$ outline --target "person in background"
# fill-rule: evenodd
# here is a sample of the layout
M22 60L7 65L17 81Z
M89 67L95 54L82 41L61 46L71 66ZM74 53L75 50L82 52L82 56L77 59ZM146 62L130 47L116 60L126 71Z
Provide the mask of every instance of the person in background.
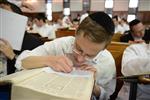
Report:
M23 52L18 58L15 65L18 70L24 69L28 69L45 67L49 66L54 70L60 72L68 73L72 71L73 67L82 70L86 70L95 73L95 83L93 91L93 98L97 98L99 100L108 100L110 95L114 92L116 83L115 82L115 78L114 78L116 74L115 63L113 58L110 52L105 49L110 42L112 37L114 33L114 25L112 20L106 13L102 12L95 12L84 19L81 23L77 29L75 37L70 36L66 37L58 38L50 42L47 42L43 45L34 49L34 50L30 51L28 50Z
M133 44L126 48L126 49L123 54L122 63L122 73L124 76L139 75L146 74L150 74L150 42L149 44L143 43L139 43L141 44ZM149 100L150 98L150 85L138 84L137 89L137 95L136 100ZM118 99L116 100L129 100L130 84L128 83L124 83L124 84L121 90L118 95Z
M63 28L62 24L62 20L63 19L59 18L57 20L53 22L53 26L56 31L59 29Z
M121 25L119 21L119 17L118 16L114 16L113 18L112 16L112 19L115 25L115 33L118 33L123 34L124 33L124 29Z
M79 21L77 19L73 19L72 24L73 24L72 27L73 28L76 30L77 29L79 25Z
M25 33L22 45L21 51L19 51L13 50L13 49L8 41L4 39L0 38L0 53L4 54L5 55L7 59L6 58L7 62L6 60L7 63L5 67L4 65L4 68L1 73L2 75L0 76L3 76L9 74L14 73L16 69L14 66L16 59L17 55L18 55L24 50L31 50L36 47L43 44L43 43L40 39L33 36L34 35L28 34L26 31ZM21 12L20 8L13 4L9 2L5 1L1 2L0 3L0 8L8 10L22 15L22 10ZM11 24L11 21L10 22Z
M26 31L31 32L29 31L33 30L33 18L29 17L27 23L26 27Z
M76 18L78 21L79 22L81 17L79 13L78 13Z
M62 19L62 26L65 28L71 27L72 26L71 15L65 15Z
M55 31L52 26L48 25L46 22L46 18L44 13L39 13L34 19L33 30L32 30L31 34L32 32L37 33L42 37L49 37L47 38L52 39L56 38L55 33Z
M124 18L122 18L120 22L122 27L123 27L124 31L125 33L125 31L129 31L130 30L129 27L127 20Z
M135 43L139 43L146 42L150 40L150 29L145 29L145 27L140 20L136 19L133 20L129 23L130 31L126 32L124 35L120 37L120 41L122 42Z

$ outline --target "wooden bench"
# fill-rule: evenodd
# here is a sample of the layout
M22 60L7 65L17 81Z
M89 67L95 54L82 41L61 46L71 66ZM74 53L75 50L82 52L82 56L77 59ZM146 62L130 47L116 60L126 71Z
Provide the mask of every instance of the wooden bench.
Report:
M121 67L122 57L123 53L127 46L128 48L129 44L128 43L116 42L112 42L110 43L112 44L108 45L107 50L111 52L111 53L114 58L116 66L117 75L115 76L119 77L117 76L122 76L121 71ZM117 98L118 93L120 90L123 84L123 81L119 80L117 80L116 87L115 91L111 97L111 100L115 100L116 96Z
M75 30L69 30L65 29L67 30L57 30L56 33L56 38L67 36L75 36Z
M120 42L120 37L123 35L120 33L115 33L112 38L112 41L116 42Z

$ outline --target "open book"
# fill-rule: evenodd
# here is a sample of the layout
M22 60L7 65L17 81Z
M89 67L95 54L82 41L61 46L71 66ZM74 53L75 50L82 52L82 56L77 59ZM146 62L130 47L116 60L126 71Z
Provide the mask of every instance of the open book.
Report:
M30 70L26 70L10 75L1 78L1 81L6 81L8 80L12 82L13 83L12 87L11 96L11 100L90 100L94 83L93 74L93 73L88 72L79 70L75 70L68 74L61 73L55 72L49 68L48 67L46 68L34 69Z

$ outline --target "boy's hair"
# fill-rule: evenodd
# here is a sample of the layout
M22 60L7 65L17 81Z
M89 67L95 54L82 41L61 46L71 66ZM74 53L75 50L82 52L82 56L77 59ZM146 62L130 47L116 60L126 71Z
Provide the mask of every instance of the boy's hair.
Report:
M137 19L135 19L130 22L129 23L130 30L132 31L132 27L137 24L141 23L141 21Z
M112 20L106 13L102 12L97 12L92 14L91 14L83 20L83 21L79 26L77 30L76 35L81 35L82 33L84 37L86 37L92 41L96 43L101 43L106 42L107 44L110 43L112 37L114 33L114 24Z
M34 17L39 20L43 20L43 22L46 22L46 18L47 19L44 13L40 13L36 15L38 16Z
M9 5L11 8L13 12L17 13L22 15L23 13L19 7L14 4L9 2L6 0L2 0L0 3L0 4Z

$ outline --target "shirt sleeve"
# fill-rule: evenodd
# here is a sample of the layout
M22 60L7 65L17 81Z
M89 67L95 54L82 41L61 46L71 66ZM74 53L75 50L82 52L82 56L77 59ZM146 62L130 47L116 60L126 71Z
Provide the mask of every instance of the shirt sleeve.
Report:
M144 50L144 46L142 46L136 45L138 46L132 45L134 46L129 46L124 52L122 62L122 71L123 75L127 76L131 75L144 74L149 73L150 71L150 58L146 55L148 55L146 50Z
M103 52L103 54L100 58L98 62L99 62L96 66L97 70L97 74L96 83L98 84L101 91L101 92L99 96L99 100L108 100L110 96L111 95L112 95L115 90L116 84L116 78L115 80L116 73L116 69L114 60L111 54L107 51L106 50L104 54Z
M23 69L22 66L22 65L21 61L26 58L30 56L40 56L55 55L64 55L65 52L67 52L67 49L68 51L71 44L74 40L74 37L68 37L66 38L67 37L63 38L56 39L53 41L47 42L43 44L45 45L42 45L30 51L28 50L23 51L18 57L16 61L15 67L19 70Z
M51 54L53 54L54 56L55 52L54 47L55 49L53 42L46 42L45 44L38 47L30 51L31 50L26 50L21 53L18 57L16 61L15 67L19 70L24 69L22 66L22 65L21 61L26 58L30 56L45 56Z

